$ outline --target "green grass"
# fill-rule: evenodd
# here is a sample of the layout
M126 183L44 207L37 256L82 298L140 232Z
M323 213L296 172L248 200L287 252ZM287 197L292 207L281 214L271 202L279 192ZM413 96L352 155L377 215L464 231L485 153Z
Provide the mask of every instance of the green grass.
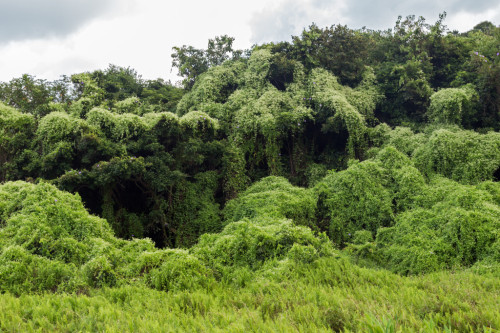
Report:
M0 295L0 330L11 332L54 332L95 331L118 332L134 331L145 332L296 332L360 331L371 332L434 332L447 331L470 332L494 332L500 328L500 282L498 278L480 275L465 271L457 272L443 272L422 276L404 277L382 270L365 269L352 264L347 258L321 258L310 264L298 264L290 260L274 261L251 276L247 276L245 286L215 282L203 289L168 292L157 291L138 284L113 288L91 289L88 295L64 294L34 294L17 297L7 294Z

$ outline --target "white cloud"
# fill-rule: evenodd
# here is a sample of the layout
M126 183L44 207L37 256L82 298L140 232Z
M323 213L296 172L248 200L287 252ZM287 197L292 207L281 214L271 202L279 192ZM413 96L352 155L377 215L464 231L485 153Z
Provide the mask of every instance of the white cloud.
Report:
M474 13L463 11L463 10L448 16L446 23L449 29L454 30L463 31L467 31L471 29L479 23L484 21L488 21L492 22L498 26L500 23L500 3L496 6L479 13Z
M26 40L56 36L64 36L76 30L83 25L97 17L118 12L129 0L122 1L114 0L46 0L42 1L38 0L2 0L0 3L0 43L12 41Z
M203 1L199 0L190 0L170 2L157 0L106 0L110 3L120 3L119 7L88 16L74 29L61 29L60 33L56 33L36 39L27 40L22 37L12 39L9 43L0 44L0 81L8 81L25 73L35 75L39 78L53 80L62 75L107 68L108 64L135 68L145 79L161 78L178 80L175 69L171 72L171 56L173 46L190 45L200 48L206 48L208 39L220 35L227 34L236 38L234 47L242 49L249 48L255 42L288 40L291 35L297 35L314 21L321 27L340 23L355 28L365 25L369 28L380 28L360 19L365 12L374 17L380 16L385 28L393 27L397 14L407 15L413 13L412 8L399 1L401 7L392 7L405 12L391 14L390 8L379 8L366 5L360 7L359 12L348 14L355 4L354 0L283 0L270 2L265 0L244 1L224 0ZM448 11L448 17L445 23L452 29L467 30L481 21L490 20L496 24L500 23L500 7L472 12L464 5L456 12ZM437 18L438 13L433 13L433 17L424 16L431 22ZM389 7L394 1L385 0ZM414 5L423 8L420 1ZM384 12L389 12L388 16L383 16Z
M13 41L0 47L0 81L7 81L24 73L28 73L50 80L56 79L61 75L106 68L110 63L121 66L134 68L145 78L162 78L178 80L175 69L171 73L171 59L172 47L185 44L203 48L207 46L208 39L220 35L227 34L236 38L235 48L249 48L251 31L248 22L254 6L264 5L265 0L261 0L240 4L230 0L169 2L152 0L137 1L126 8L121 8L121 14L113 17L100 17L85 25L75 32L65 36L25 41Z
M342 0L285 0L270 8L264 8L253 14L251 22L252 28L252 41L256 43L287 41L291 41L291 36L300 34L303 29L309 27L314 21L319 27L329 26L333 24L344 23L348 20L342 15L346 8L346 3Z

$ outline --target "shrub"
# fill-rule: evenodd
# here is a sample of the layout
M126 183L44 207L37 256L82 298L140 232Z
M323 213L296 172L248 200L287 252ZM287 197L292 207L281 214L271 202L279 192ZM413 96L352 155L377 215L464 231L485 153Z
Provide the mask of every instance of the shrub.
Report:
M500 227L500 210L489 193L470 186L461 185L451 181L438 179L433 181L419 199L419 207L401 213L397 216L394 226L390 228L382 228L378 230L376 240L382 260L389 269L402 274L417 274L430 272L441 269L447 269L459 267L469 267L480 261L497 256L495 246L500 236L497 231Z
M315 200L312 193L305 189L293 186L284 177L269 176L255 183L245 191L237 198L228 202L224 210L224 215L227 221L237 221L246 218L261 218L266 216L278 219L286 218L291 219L297 224L314 227L315 209Z
M428 175L438 173L452 179L463 183L474 184L486 180L493 180L495 172L500 168L500 133L495 132L491 132L487 134L479 134L475 132L458 130L438 129L431 134L427 142L415 151L414 156L416 166L423 172Z
M166 291L178 291L187 289L191 290L199 288L205 288L209 286L213 280L212 274L210 272L202 263L199 259L184 250L169 250L168 256L158 268L153 268L149 274L149 284L156 289Z
M234 266L238 267L247 266L253 269L257 269L268 260L283 258L295 244L313 247L320 257L332 252L327 238L323 233L316 237L308 227L296 226L289 220L279 220L271 218L258 218L254 220L244 220L228 224L220 234L206 234L201 237L199 243L192 248L192 253L220 273L227 266Z
M388 180L385 187L390 191L393 204L393 209L396 213L407 209L412 208L416 205L416 198L425 190L425 180L423 176L407 156L391 146L388 146L380 150L375 159L381 162L382 166L386 169Z
M88 262L82 267L82 271L87 281L90 286L95 287L114 286L117 281L117 277L113 267L109 261L105 256L99 256L92 259Z
M389 180L387 172L379 161L354 162L346 171L332 172L316 185L315 190L318 196L318 223L323 224L328 228L328 236L338 245L343 246L346 241L350 241L355 231L364 229L374 232L380 227L392 225L393 220L392 201L392 194L386 187Z
M288 252L287 256L291 259L298 263L306 263L304 264L310 263L319 258L319 254L315 247L311 245L302 245L295 243Z
M43 243L51 242L63 237L70 237L80 241L93 237L112 239L112 232L105 220L88 214L79 196L60 191L55 186L45 183L41 183L36 185L18 181L0 185L0 196L6 204L0 204L0 213L4 226L0 231L0 238L9 237L9 240L25 246L37 246L44 247ZM37 244L33 242L36 237L45 237L44 241Z
M460 125L464 118L471 117L473 112L473 107L474 101L478 99L478 96L473 87L467 86L460 88L448 88L442 89L432 94L430 98L431 102L427 114L428 118L435 122L456 124Z
M83 263L87 262L84 271L86 276L93 286L110 285L115 283L108 259L101 254L105 251L99 248L97 240L115 242L110 228L105 220L89 215L78 196L57 190L53 185L42 183L36 185L19 181L0 184L0 242L1 256L0 290L15 292L56 290L67 285L78 285L74 282L75 274Z
M75 265L67 265L59 261L52 261L42 257L32 254L28 251L20 246L6 246L0 254L0 291L4 292L8 291L17 295L28 292L32 292L53 291L57 290L58 286L74 277L75 273Z
M43 143L48 145L56 143L60 141L65 141L71 139L72 135L76 129L77 123L77 119L71 118L68 114L61 112L52 112L41 119L37 131L37 136Z

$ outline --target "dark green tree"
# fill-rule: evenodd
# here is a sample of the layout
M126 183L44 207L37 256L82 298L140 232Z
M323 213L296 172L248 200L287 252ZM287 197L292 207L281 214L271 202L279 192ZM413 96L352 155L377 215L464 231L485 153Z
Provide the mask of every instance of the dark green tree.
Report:
M226 35L218 36L208 41L207 49L197 49L192 46L183 45L182 47L173 47L174 52L172 54L172 67L176 67L178 70L178 75L184 77L183 83L185 88L190 89L192 88L197 77L201 74L205 72L211 67L219 65L229 59L237 59L242 55L242 51L238 50L234 50L232 46L234 38Z
M322 29L313 23L308 30L304 29L301 36L293 36L293 47L292 51L293 57L301 62L308 68L321 67L330 71L339 78L341 83L354 86L361 81L364 68L367 64L367 59L373 45L368 33L354 30L342 25L335 25Z
M33 76L25 74L22 77L13 79L7 83L0 83L0 100L4 101L6 104L19 109L23 112L32 114L40 118L50 112L49 104L53 99L49 83L45 80L37 79Z

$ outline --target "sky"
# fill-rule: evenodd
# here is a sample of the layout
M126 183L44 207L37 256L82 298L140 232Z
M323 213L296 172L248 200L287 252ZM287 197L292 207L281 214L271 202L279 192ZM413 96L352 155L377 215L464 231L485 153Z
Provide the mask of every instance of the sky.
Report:
M174 46L190 45L199 48L206 48L208 39L227 34L235 38L234 47L238 49L249 49L252 45L267 42L290 41L292 35L298 35L314 22L320 27L342 24L355 29L364 27L376 30L385 30L393 27L399 15L404 17L408 15L423 16L428 23L434 23L442 12L447 11L445 23L450 30L466 31L483 21L488 20L500 26L500 2L488 0L264 0L179 0L175 1L155 0L0 0L0 81L7 81L27 73L40 79L55 80L61 76L107 68L109 64L133 68L145 79L161 78L175 82L179 80L176 69L171 68L171 53Z

